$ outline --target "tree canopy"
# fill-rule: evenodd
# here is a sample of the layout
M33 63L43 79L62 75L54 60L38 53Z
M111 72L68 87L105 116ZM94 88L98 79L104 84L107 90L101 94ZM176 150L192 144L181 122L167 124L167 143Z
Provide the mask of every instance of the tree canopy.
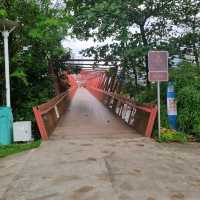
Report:
M10 53L11 85L11 91L12 105L15 116L15 119L28 119L32 116L31 114L32 106L37 104L43 102L53 95L51 80L47 75L50 67L55 67L57 66L52 66L53 60L62 56L67 53L60 43L68 33L72 18L60 4L56 4L49 0L2 0L0 3L0 18L5 18L20 22L20 28L12 33L9 38ZM0 57L0 86L1 90L0 101L1 105L4 104L5 99L4 94L5 94L4 75L3 40L1 38L0 43L1 52Z
M169 50L170 53L174 53L175 49L170 47L176 46L176 50L180 51L180 45L181 45L193 48L196 60L196 63L199 63L199 34L200 6L199 1L189 0L120 0L94 1L74 0L66 3L66 5L71 7L73 11L74 23L73 30L77 37L85 40L92 38L96 41L107 41L108 37L112 42L100 47L87 49L84 53L89 56L93 55L96 57L111 60L110 58L118 58L122 60L123 69L130 72L130 67L135 74L145 70L147 76L148 69L147 66L147 52L151 49L156 49ZM173 44L173 41L179 42L179 44ZM180 33L176 33L178 29Z

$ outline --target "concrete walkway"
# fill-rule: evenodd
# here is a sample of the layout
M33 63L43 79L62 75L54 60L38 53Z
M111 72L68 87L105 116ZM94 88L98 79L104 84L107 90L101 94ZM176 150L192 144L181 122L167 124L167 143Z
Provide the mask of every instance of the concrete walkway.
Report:
M69 109L49 141L43 142L40 148L0 160L0 200L108 200L200 200L200 144L159 144L150 139L139 136L131 129L117 119L92 96L83 88L78 90Z

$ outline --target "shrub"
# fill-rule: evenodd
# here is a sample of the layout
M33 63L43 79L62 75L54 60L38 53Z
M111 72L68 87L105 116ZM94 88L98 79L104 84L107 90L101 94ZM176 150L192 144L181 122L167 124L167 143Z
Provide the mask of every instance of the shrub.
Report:
M174 82L175 88L177 95L177 102L178 114L177 119L178 125L180 130L186 132L187 134L191 134L195 135L199 140L200 138L200 91L200 79L199 72L200 72L197 66L185 63L178 68L171 71L170 76L171 78Z
M177 98L178 114L178 123L181 130L187 132L197 134L197 135L200 134L200 92L193 86L186 86L179 90L177 94Z
M157 140L160 142L176 142L183 143L187 142L187 137L185 133L174 131L176 130L166 129L162 129L161 132L160 138Z

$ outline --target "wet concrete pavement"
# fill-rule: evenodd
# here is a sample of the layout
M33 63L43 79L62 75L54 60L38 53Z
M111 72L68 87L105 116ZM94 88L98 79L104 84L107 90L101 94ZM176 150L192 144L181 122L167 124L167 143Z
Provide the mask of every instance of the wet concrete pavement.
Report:
M150 139L142 137L113 116L109 111L83 88L77 91L71 105L49 141L43 142L40 148L3 159L0 159L0 200L96 200L200 200L200 144L159 144Z
M60 138L71 138L90 137L94 138L99 137L118 137L116 136L123 137L140 137L134 130L129 127L122 121L115 116L110 112L109 112L107 108L93 96L84 88L79 88L72 102L65 115L61 120L57 128L52 137L57 139Z

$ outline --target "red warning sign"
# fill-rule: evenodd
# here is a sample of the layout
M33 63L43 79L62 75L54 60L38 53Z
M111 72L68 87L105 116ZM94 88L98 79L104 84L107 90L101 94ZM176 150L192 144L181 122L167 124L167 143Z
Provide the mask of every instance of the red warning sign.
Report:
M149 81L168 81L168 61L169 53L166 51L150 51L148 55L148 64L149 72L148 77Z

